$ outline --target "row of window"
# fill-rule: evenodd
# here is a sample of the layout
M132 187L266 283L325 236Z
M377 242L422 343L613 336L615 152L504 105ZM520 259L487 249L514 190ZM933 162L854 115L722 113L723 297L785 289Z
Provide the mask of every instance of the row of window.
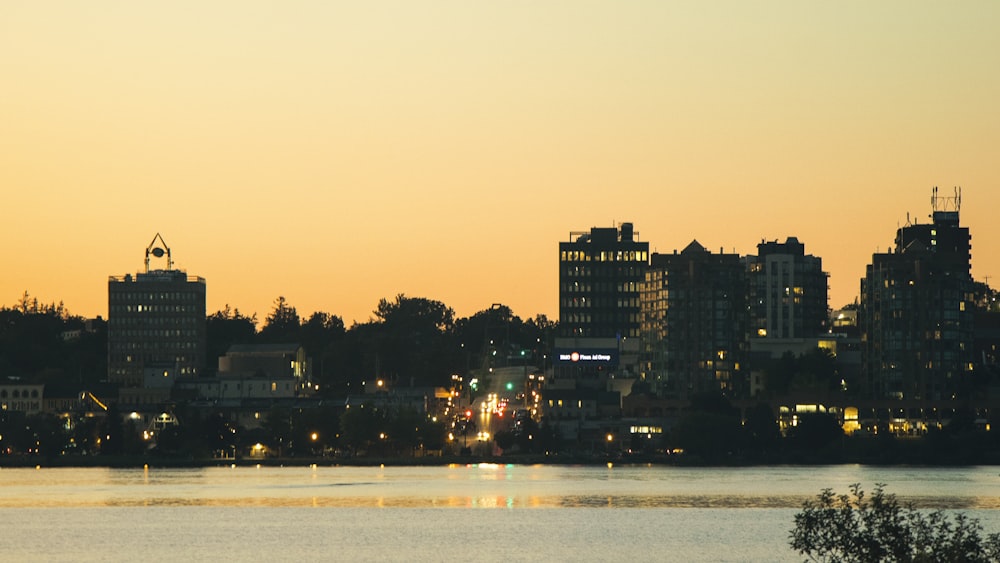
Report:
M640 300L637 298L594 298L589 300L586 298L565 298L560 301L563 308L605 308L609 307L626 308L636 308L640 307Z
M560 261L565 262L635 262L648 263L648 251L638 250L608 250L600 251L578 250L562 250L560 253Z
M189 357L184 355L177 355L171 358L160 357L155 359L159 363L163 363L168 361L172 361L177 364L184 363L189 361ZM139 356L128 354L118 354L112 361L122 362L123 361L127 363L136 362L140 360Z
M196 292L117 292L113 291L109 293L109 301L114 302L127 302L134 303L138 301L169 301L173 302L186 301L195 301L204 300L204 294Z
M9 392L8 396L8 389L0 389L0 399L7 399L8 397L16 399L21 398L39 398L39 391L36 389L27 390L29 389L14 389Z
M638 293L643 289L643 285L641 281L595 281L593 279L585 281L575 280L560 284L561 293Z
M572 323L585 323L589 324L595 322L599 323L604 322L609 323L638 324L641 319L641 314L614 315L614 316L605 314L577 313L570 313L564 316L566 321Z
M561 275L565 277L577 277L587 279L592 279L601 277L618 278L626 277L641 280L645 279L646 269L635 265L613 266L589 266L567 265L561 269Z
M177 329L171 328L169 329L120 329L112 331L110 334L112 341L122 338L194 338L198 336L199 331L191 329Z
M577 326L569 328L568 333L575 337L591 337L598 333L589 327ZM637 328L622 330L621 332L621 336L626 337L639 337L640 330Z
M109 311L111 314L140 313L199 313L199 306L194 304L177 304L161 305L139 304L127 304L123 305L109 305Z
M122 327L130 327L135 326L144 327L157 326L180 327L187 326L200 327L205 325L196 318L188 317L115 317L108 321L111 326L111 333L120 332Z
M154 341L150 342L127 342L125 343L115 342L108 345L113 350L168 350L195 349L199 347L197 343L189 341L172 341L168 342L160 341Z

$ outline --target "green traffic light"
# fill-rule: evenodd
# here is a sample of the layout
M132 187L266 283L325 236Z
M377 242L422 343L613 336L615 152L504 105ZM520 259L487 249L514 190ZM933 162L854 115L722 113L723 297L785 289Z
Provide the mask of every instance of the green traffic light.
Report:
M506 384L506 388L508 391L513 389L514 386L512 382L507 382Z

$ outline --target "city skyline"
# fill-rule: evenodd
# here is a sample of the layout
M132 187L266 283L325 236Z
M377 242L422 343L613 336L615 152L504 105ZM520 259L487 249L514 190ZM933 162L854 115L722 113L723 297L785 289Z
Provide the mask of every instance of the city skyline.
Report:
M949 196L954 186L963 186L962 224L972 233L972 278L1000 275L1000 227L991 218L1000 201L992 150L1000 140L1000 76L999 6L981 1L957 6L895 2L835 6L634 2L625 6L572 2L486 4L306 3L278 10L259 2L135 6L101 3L4 6L0 20L0 67L7 79L0 109L0 176L7 218L0 225L0 304L10 306L26 291L45 302L62 300L74 315L107 317L107 277L142 271L142 252L158 231L170 245L176 266L206 279L209 313L228 305L263 320L280 294L304 316L318 310L341 316L347 324L368 320L380 299L402 294L442 301L464 317L502 302L520 316L558 316L558 246L572 232L631 223L652 252L671 253L696 240L713 252L754 253L758 242L797 237L830 274L830 308L853 302L873 253L886 251L908 216L928 224L932 186Z

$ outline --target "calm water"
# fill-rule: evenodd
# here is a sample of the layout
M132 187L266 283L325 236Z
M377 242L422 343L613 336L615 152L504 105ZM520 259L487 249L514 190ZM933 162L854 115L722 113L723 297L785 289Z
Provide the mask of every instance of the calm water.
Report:
M441 467L324 467L165 469L104 469L98 468L0 469L0 559L15 561L209 560L224 557L237 560L466 561L552 560L559 561L659 560L668 561L799 561L786 544L792 520L803 502L828 486L845 493L850 483L859 482L869 491L877 481L889 484L887 490L920 507L962 510L980 519L987 531L1000 531L1000 468L877 468L856 466L752 468L597 467L480 465Z

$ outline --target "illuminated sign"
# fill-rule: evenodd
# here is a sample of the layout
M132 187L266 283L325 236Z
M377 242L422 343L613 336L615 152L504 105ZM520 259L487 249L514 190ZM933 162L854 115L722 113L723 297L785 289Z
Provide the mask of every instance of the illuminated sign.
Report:
M556 350L556 357L559 363L566 363L617 364L618 360L618 350Z

